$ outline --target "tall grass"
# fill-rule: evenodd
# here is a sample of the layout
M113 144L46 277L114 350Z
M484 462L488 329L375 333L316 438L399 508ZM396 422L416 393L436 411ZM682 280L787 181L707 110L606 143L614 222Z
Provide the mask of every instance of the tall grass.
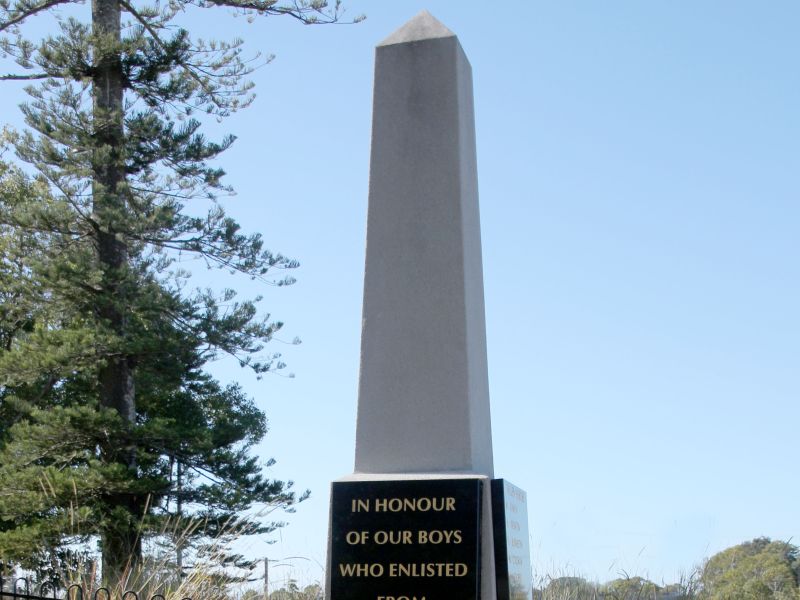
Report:
M159 530L143 538L144 557L135 564L129 562L122 574L110 587L105 587L99 567L100 557L98 553L87 550L88 545L96 541L95 537L79 533L77 520L72 521L76 526L68 535L77 541L69 553L70 560L61 560L59 564L37 572L17 569L3 574L4 586L8 591L20 577L28 579L30 592L52 597L54 587L60 589L58 597L63 598L68 589L68 600L136 600L148 600L153 597L162 596L164 600L228 600L243 596L245 582L252 569L249 564L233 560L229 550L231 543L242 537L252 526L250 520L231 518L222 526L214 537L205 537L203 533L208 523L202 519L193 517L163 519ZM183 555L183 564L180 568L176 559L179 552Z
M620 578L604 584L589 581L577 574L564 572L534 576L533 600L695 600L699 597L698 570L696 569L689 573L682 575L677 583L664 584L658 585L644 578L622 573Z

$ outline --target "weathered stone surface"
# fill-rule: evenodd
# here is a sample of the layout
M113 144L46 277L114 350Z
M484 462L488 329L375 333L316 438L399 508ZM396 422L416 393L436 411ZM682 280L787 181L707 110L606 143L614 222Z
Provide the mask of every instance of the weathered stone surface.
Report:
M492 476L493 470L486 350L483 287L471 67L455 35L425 11L383 41L376 49L374 100L361 361L355 467L357 473L415 473L460 472Z

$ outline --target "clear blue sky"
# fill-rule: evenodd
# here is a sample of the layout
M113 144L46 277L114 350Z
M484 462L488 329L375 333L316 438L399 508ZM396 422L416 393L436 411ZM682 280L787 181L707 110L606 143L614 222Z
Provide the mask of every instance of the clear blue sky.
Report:
M794 2L457 2L453 0L346 0L350 14L368 13L368 20L356 26L306 28L277 18L248 26L243 18L194 21L198 33L245 36L249 48L278 55L273 63L256 73L256 104L210 131L233 131L240 139L221 161L239 194L227 207L249 229L264 232L269 246L302 261L295 287L263 289L248 280L235 283L246 294L265 293L265 308L287 323L284 338L303 337L302 346L279 346L296 378L267 377L261 382L231 364L213 368L223 380L239 379L269 416L271 431L261 448L263 458L276 457L274 474L313 491L271 547L255 539L244 546L252 556L305 556L273 571L276 580L291 575L306 581L321 578L325 558L328 482L353 471L374 45L425 7L458 35L473 67L475 91L489 361L496 473L528 491L532 557L537 575L575 573L604 582L626 572L669 582L713 552L760 535L800 542L798 447L800 410L800 6ZM0 109L5 113L20 99L5 85Z

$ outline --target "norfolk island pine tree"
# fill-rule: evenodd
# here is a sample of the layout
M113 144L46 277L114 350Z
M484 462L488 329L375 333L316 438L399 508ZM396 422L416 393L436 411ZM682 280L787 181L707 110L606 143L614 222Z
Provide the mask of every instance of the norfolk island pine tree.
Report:
M215 143L204 139L196 113L224 118L252 101L249 64L242 58L241 42L198 42L176 24L185 8L227 8L257 16L287 16L308 24L337 22L340 3L257 0L179 0L148 5L127 0L93 0L87 23L69 15L58 19L58 31L37 41L25 39L26 20L78 0L0 0L0 50L20 68L1 79L30 81L28 103L23 106L27 132L6 132L5 139L33 175L4 163L0 167L0 469L0 560L30 566L68 555L75 543L98 538L105 582L113 583L142 559L142 538L160 530L179 508L192 514L194 537L217 535L234 515L258 503L288 507L298 500L289 483L267 479L250 449L266 432L265 417L236 385L223 386L202 370L207 362L224 353L260 374L283 368L278 355L263 352L282 324L258 316L255 300L236 301L234 291L187 290L187 273L176 267L175 256L193 254L208 264L281 286L293 281L281 273L298 265L292 260L264 249L260 235L245 235L216 201L230 189L222 182L223 170L208 164L232 144L232 136ZM238 528L245 533L263 532L273 526L245 519ZM202 215L192 207L198 200L212 207Z

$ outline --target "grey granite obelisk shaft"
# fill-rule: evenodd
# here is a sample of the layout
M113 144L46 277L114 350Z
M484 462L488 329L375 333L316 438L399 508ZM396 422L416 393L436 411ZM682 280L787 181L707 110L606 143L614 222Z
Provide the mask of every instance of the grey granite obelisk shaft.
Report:
M356 473L420 473L459 472L493 476L493 465L488 384L471 67L455 35L425 11L382 42L376 52L365 281L355 467Z

